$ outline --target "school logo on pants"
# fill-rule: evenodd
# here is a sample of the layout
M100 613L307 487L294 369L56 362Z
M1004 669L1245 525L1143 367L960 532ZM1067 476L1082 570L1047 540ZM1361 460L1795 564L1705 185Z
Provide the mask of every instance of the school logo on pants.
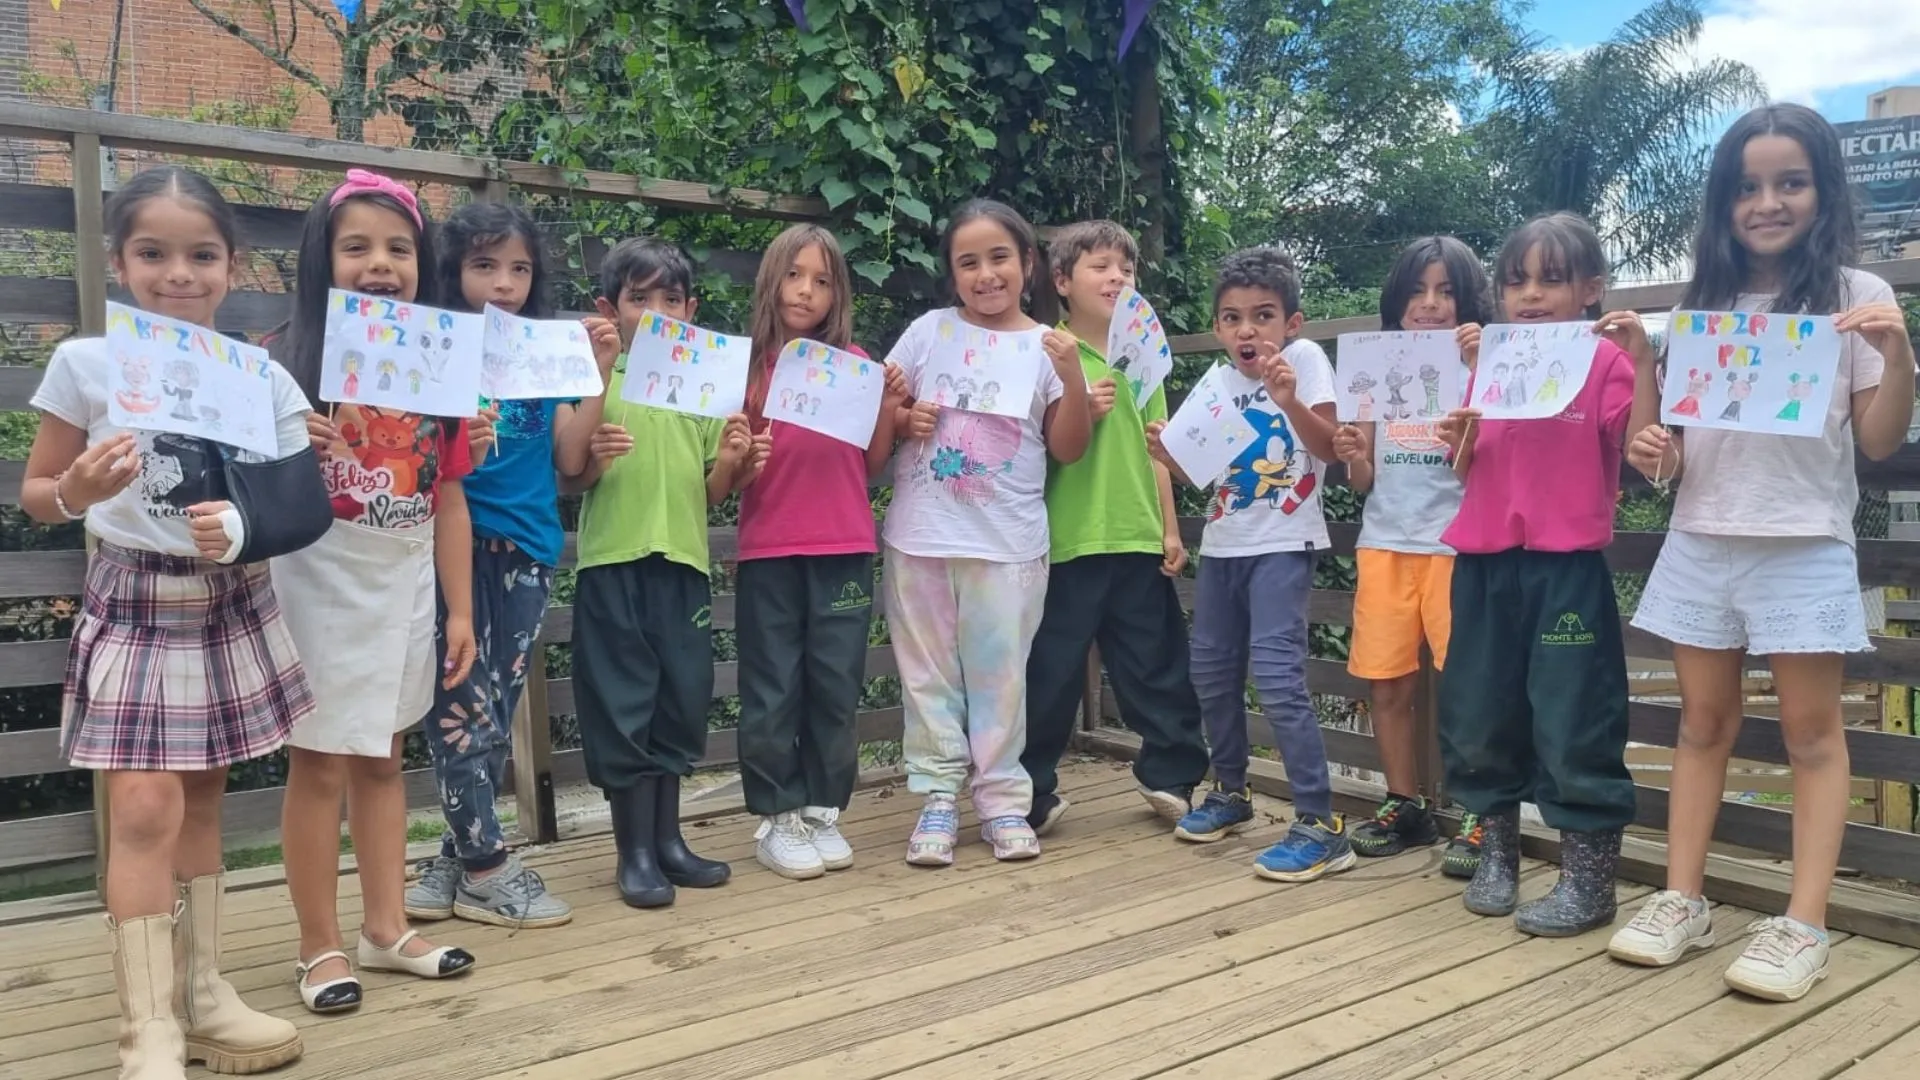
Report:
M843 586L837 598L830 603L830 609L834 611L846 611L871 606L871 599L867 592L858 581L848 581Z
M703 605L694 612L690 621L695 628L710 628L712 622L710 605Z
M1593 645L1596 640L1596 634L1586 629L1578 613L1566 612L1561 615L1555 625L1554 629L1541 635L1541 644L1553 646L1574 646Z

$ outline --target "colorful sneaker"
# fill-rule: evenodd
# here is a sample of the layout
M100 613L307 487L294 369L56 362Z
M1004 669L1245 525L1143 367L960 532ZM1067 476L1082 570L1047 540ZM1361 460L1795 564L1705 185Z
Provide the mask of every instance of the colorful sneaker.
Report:
M1442 872L1445 876L1465 880L1471 879L1478 869L1484 838L1484 825L1478 815L1469 812L1463 814L1459 831L1449 843L1443 855Z
M935 793L928 796L909 843L907 862L914 865L935 866L947 866L952 864L957 841L958 813L956 797L952 794Z
M991 845L996 860L1011 861L1036 858L1040 853L1040 844L1034 830L1025 817L1020 815L1010 815L990 819L981 825L982 839Z
M465 920L517 929L535 929L562 926L573 918L570 904L549 894L539 874L523 865L517 855L509 855L507 861L496 873L478 881L472 880L463 873L458 885L453 914Z
M1815 984L1828 974L1829 942L1798 921L1784 917L1772 917L1754 922L1748 930L1754 939L1725 973L1725 981L1732 989L1760 999L1782 1002L1797 1001L1808 993Z
M1172 822L1180 822L1192 809L1193 787L1184 787L1167 790L1150 789L1142 785L1137 789L1157 815Z
M1715 943L1711 914L1704 901L1692 900L1677 891L1667 890L1656 893L1647 899L1632 920L1612 937L1607 951L1616 959L1643 966L1662 967L1673 964L1691 950L1712 948Z
M825 869L831 871L846 869L853 865L854 857L851 846L837 827L837 822L841 812L838 808L810 806L801 811L802 820L812 829L811 841Z
M421 877L406 891L404 898L404 912L410 918L425 921L447 920L453 917L457 889L464 872L462 864L455 858L443 856L421 860L417 865Z
M1175 829L1175 837L1201 843L1217 842L1242 829L1254 819L1250 786L1238 791L1227 791L1216 784L1199 806L1194 808L1181 818Z
M1056 793L1051 792L1034 796L1033 805L1027 816L1027 821L1037 836L1045 836L1056 826L1070 806L1070 802Z
M1350 842L1357 855L1373 858L1397 855L1412 847L1430 846L1439 840L1438 829L1425 799L1411 799L1390 793L1370 820L1357 824L1351 831Z
M756 845L755 856L757 861L777 875L793 880L807 880L820 877L825 873L824 860L813 842L813 829L799 811L787 811L782 813L764 817L755 834Z
M1307 882L1331 873L1344 871L1354 866L1357 860L1348 838L1343 816L1336 814L1329 823L1307 815L1296 819L1285 837L1255 860L1255 871L1260 877L1285 882Z

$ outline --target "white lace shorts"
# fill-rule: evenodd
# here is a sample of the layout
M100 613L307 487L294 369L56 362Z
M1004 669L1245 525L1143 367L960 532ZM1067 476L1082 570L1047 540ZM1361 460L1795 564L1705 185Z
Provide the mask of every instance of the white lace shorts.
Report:
M1677 644L1716 650L1745 649L1750 655L1870 652L1854 547L1831 537L1732 537L1673 531L1667 534L1631 624Z

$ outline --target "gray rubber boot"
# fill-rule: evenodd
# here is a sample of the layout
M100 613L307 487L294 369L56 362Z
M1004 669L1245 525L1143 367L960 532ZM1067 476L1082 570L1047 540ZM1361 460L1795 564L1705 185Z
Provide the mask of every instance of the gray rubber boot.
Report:
M1488 917L1506 916L1513 913L1517 904L1520 853L1519 842L1519 815L1517 807L1504 813L1484 815L1481 819L1483 834L1479 864L1463 895L1464 906L1471 912Z
M1519 908L1514 924L1521 932L1540 937L1571 937L1612 924L1617 914L1615 876L1622 838L1621 829L1593 832L1562 832L1561 874L1550 893Z

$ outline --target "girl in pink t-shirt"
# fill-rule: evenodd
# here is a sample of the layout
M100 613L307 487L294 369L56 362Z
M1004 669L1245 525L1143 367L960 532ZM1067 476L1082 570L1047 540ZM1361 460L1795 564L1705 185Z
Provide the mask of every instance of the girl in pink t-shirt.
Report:
M799 356L780 357L784 346L800 338L867 356L851 343L852 298L847 264L832 234L819 226L799 225L782 232L765 253L757 275L751 322L754 355L749 377L748 413L766 466L756 482L743 493L740 513L737 621L741 707L739 747L746 804L763 819L756 836L758 862L781 876L804 880L853 865L853 852L836 825L850 799L858 769L855 714L863 687L877 547L868 480L884 468L892 450L896 409L907 397L899 369L885 369L885 389L867 446L855 445L815 429L821 411L854 408L833 397L831 381L856 373L834 373L821 365L813 393L781 392L786 401L768 400L776 365L814 366Z
M1477 409L1456 410L1437 426L1465 482L1459 512L1440 540L1457 552L1451 584L1452 626L1440 687L1438 723L1447 791L1482 823L1482 857L1464 894L1467 909L1489 917L1515 913L1516 928L1538 936L1570 936L1608 925L1615 918L1614 876L1623 830L1635 813L1635 791L1624 761L1628 716L1624 648L1611 575L1602 552L1611 541L1625 427L1633 396L1633 361L1615 343L1599 339L1582 388L1566 410L1545 419L1479 421ZM1531 219L1509 238L1498 256L1495 276L1505 320L1549 325L1595 318L1606 281L1603 249L1590 224L1574 214L1556 213ZM1548 825L1561 830L1562 871L1547 896L1518 905L1519 807L1534 802ZM1481 328L1467 323L1458 329L1464 359L1477 367Z
M1732 988L1765 1000L1798 1000L1827 972L1826 907L1848 817L1849 765L1841 712L1844 654L1869 650L1854 547L1854 443L1870 458L1885 459L1904 443L1914 407L1914 352L1893 292L1882 280L1848 266L1857 256L1855 221L1836 132L1817 112L1793 104L1758 108L1734 123L1715 149L1695 247L1695 271L1680 308L1708 312L1739 310L1832 314L1843 343L1830 394L1817 439L1698 425L1681 434L1659 427L1661 380L1657 359L1632 316L1619 317L1636 353L1638 377L1629 460L1655 481L1682 477L1667 535L1633 623L1672 642L1683 715L1670 788L1668 882L1612 940L1610 953L1628 962L1661 967L1715 941L1702 891L1705 863L1731 752L1742 727L1745 656L1767 655L1780 701L1779 725L1793 774L1793 888L1785 917L1767 919L1724 977ZM1747 409L1748 420L1790 408L1799 420L1799 396L1785 386L1774 392L1790 404Z

